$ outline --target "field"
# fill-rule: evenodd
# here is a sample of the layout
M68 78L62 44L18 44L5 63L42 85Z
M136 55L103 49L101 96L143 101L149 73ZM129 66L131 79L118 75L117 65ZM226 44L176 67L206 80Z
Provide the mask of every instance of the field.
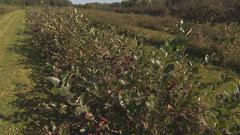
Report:
M188 19L183 19L179 16L168 14L155 15L149 14L142 14L143 10L133 7L127 9L121 8L122 13L116 12L106 5L108 10L97 7L90 9L79 6L54 7L33 5L36 7L22 7L14 5L0 5L0 116L0 130L2 135L15 134L71 135L69 134L106 135L118 134L127 135L133 134L160 135L164 134L177 135L191 135L198 134L223 135L227 134L234 135L240 134L240 75L240 45L240 24L233 19L229 22L206 22L196 21L200 18ZM152 8L150 13L154 12L159 9ZM148 11L148 5L143 9Z

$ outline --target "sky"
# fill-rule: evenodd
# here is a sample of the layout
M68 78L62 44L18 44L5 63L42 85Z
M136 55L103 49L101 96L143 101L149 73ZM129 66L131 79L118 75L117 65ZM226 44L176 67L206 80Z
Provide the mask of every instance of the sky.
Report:
M116 2L120 2L122 0L71 0L73 3L78 4L78 3L83 4L95 2L106 3Z

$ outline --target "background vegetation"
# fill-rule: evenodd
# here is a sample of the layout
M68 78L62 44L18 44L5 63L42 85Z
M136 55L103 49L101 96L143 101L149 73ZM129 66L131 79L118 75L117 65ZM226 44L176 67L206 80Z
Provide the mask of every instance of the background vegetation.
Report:
M206 55L211 56L209 60L215 65L234 69L235 71L239 71L239 35L239 25L237 22L227 23L218 23L214 24L204 23L198 23L191 21L186 21L186 24L188 27L193 29L189 39L190 40L186 49L186 52L192 56L193 58L197 58L204 61ZM139 15L127 13L122 14L120 13L101 11L101 12L94 10L85 9L80 11L91 18L97 23L101 23L105 22L119 27L118 32L123 34L127 34L133 36L141 36L138 34L142 34L145 43L153 46L160 47L166 40L171 38L175 36L179 31L179 27L175 25L182 19L176 17L170 16L159 16Z
M33 6L36 5L34 6L39 5L43 5L58 6L68 6L72 4L71 1L67 0L0 0L0 4L4 4L17 5Z
M229 1L223 0L179 0L127 0L129 1L124 1L120 4L115 3L113 4L97 4L99 3L88 4L81 7L88 8L104 10L108 10L115 11L123 13L128 13L147 14L156 16L163 15L171 15L190 20L192 20L200 22L227 22L238 21L239 15L239 8L240 2L237 0L227 0Z

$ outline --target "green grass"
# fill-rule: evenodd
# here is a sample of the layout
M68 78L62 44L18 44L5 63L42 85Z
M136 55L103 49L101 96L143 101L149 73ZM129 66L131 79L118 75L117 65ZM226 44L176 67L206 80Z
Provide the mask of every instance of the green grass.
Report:
M24 128L24 123L14 123L14 120L11 120L11 116L15 115L24 110L23 110L14 104L18 100L17 94L25 92L31 90L33 83L30 78L31 73L31 69L26 69L22 62L25 58L14 51L14 46L18 45L20 40L23 38L20 34L24 28L23 22L24 18L24 11L19 10L0 16L0 128L1 134L5 135L20 134L21 128Z

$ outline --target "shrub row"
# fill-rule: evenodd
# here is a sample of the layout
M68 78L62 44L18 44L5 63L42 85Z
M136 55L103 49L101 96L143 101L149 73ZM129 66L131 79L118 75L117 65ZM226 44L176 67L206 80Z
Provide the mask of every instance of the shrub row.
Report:
M198 80L194 77L195 69L191 62L189 62L184 54L186 40L185 35L177 37L167 41L161 49L147 51L136 38L131 38L125 35L119 35L115 27L111 25L107 25L103 23L97 23L86 17L75 9L69 8L43 9L27 13L27 33L29 34L34 53L38 53L43 62L40 69L43 69L43 74L39 74L41 79L38 83L42 99L38 101L38 105L33 112L39 112L37 118L33 122L43 133L52 134L155 134L221 134L238 133L239 129L239 122L234 120L237 116L236 108L239 104L239 91L226 97L221 94L216 100L218 103L209 110L205 110L200 101L200 89Z
M37 111L46 113L44 116L38 115L39 120L34 122L45 132L52 134L61 134L64 132L68 134L184 134L205 133L207 129L200 119L200 115L203 110L198 100L197 85L191 80L193 72L190 62L186 61L181 50L182 46L172 46L170 41L163 50L149 52L145 51L136 40L116 33L114 27L98 26L75 9L61 9L48 9L29 12L27 16L27 31L30 36L31 42L35 51L40 54L43 61L46 75L42 74L43 84L40 85L47 97L44 101L40 102ZM179 52L173 52L173 50L179 50Z

